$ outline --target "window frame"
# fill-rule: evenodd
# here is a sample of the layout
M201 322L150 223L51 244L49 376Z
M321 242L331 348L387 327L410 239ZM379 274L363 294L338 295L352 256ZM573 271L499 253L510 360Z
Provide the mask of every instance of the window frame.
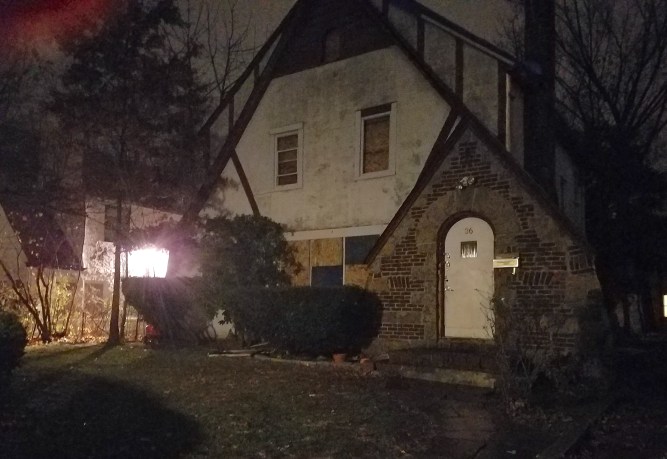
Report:
M272 176L273 190L290 190L302 187L303 165L303 122L279 128L273 129L270 132L272 139L273 171ZM285 137L297 134L297 172L296 170L297 179L296 183L285 184L283 185L278 184L278 159L279 155L278 146L278 142L279 138Z
M356 151L357 156L355 164L356 179L369 179L388 176L395 175L396 171L395 157L396 143L396 102L380 105L356 111L356 130L357 134ZM365 173L363 172L364 150L364 133L365 121L379 118L389 115L389 137L388 142L389 146L388 157L388 168L385 170Z

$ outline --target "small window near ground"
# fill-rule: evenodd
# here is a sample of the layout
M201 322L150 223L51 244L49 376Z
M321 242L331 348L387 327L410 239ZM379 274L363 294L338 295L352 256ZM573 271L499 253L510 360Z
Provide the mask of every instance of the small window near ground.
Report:
M363 264L367 256L373 248L379 237L378 235L370 235L364 236L345 237L345 264L349 265L352 264Z
M318 266L312 267L311 278L311 286L322 287L334 287L343 285L343 268L340 266Z

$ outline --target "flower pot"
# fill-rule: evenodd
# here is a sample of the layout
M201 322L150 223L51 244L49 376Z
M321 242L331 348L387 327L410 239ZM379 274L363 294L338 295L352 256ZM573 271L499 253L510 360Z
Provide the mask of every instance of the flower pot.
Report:
M347 354L345 353L333 353L333 356L332 354L334 364L339 364L344 363L347 357Z

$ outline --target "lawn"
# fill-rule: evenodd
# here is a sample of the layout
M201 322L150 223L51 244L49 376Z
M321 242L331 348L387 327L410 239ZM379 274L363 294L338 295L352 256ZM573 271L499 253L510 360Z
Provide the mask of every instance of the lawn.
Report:
M394 377L364 375L352 369L323 365L313 367L245 358L208 357L204 349L148 349L140 345L122 346L108 350L98 346L85 347L49 345L29 349L21 368L16 371L0 412L0 456L7 457L315 457L470 457L484 447L498 424L497 399L481 390L458 388L420 381L409 381Z

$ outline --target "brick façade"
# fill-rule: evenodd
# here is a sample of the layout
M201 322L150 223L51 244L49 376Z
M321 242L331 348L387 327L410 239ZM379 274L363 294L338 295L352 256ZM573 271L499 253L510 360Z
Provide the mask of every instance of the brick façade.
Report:
M503 152L493 151L469 126L448 152L435 152L446 156L370 265L372 276L370 286L380 297L385 307L379 339L390 347L408 347L438 344L437 310L439 306L437 256L439 242L455 222L467 216L475 216L487 220L495 233L495 256L511 254L520 256L520 264L514 275L511 269L494 269L495 297L501 298L523 317L531 317L536 325L524 338L531 343L550 346L560 352L574 351L578 337L577 311L588 303L589 293L600 288L593 265L593 257L583 238L564 221L558 210L543 197L537 196L541 191L529 178L506 158L499 157ZM462 177L475 177L474 185L461 189L456 189Z

